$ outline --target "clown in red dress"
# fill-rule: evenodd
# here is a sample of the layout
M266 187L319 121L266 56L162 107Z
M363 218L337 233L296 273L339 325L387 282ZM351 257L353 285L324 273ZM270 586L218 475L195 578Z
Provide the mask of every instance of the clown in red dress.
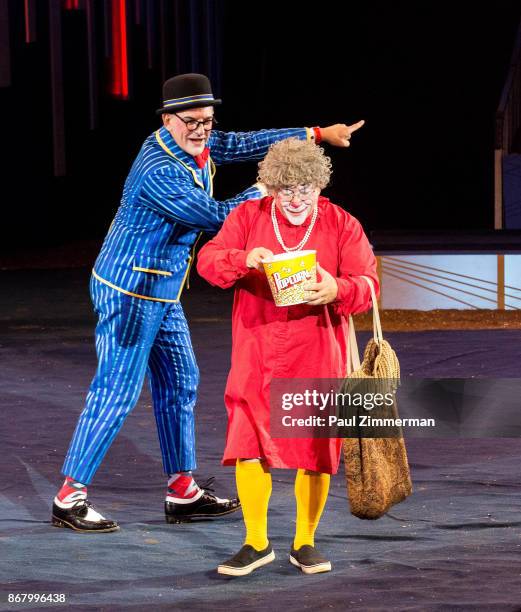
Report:
M269 475L270 468L297 469L297 535L290 560L308 574L329 569L324 559L299 559L299 549L310 556L319 555L314 548L313 535L326 498L330 475L338 471L341 448L341 439L315 438L278 439L270 437L270 383L273 378L343 378L346 372L348 315L365 311L371 306L370 289L362 275L370 277L378 289L375 257L359 221L347 212L319 194L329 176L329 160L316 145L291 139L274 145L261 165L260 179L270 162L288 181L274 186L267 183L271 195L262 199L245 202L230 213L218 234L200 250L197 267L199 274L212 284L224 288L235 287L232 321L232 350L231 367L225 393L228 427L223 461L224 465L237 465L237 482L247 529L246 543L236 557L249 545L254 551L246 560L251 565L268 558L274 552L253 518L248 526L248 489L248 483L258 489ZM296 248L316 251L319 282L310 286L308 303L282 307L276 306L260 261ZM234 558L218 568L221 573L241 575L242 565ZM291 180L300 168L306 170L306 163L311 166L300 181ZM301 533L299 538L299 486L302 491ZM256 498L251 506L262 507L265 500ZM305 512L315 505L314 517ZM319 173L319 179L313 179L313 172ZM271 480L265 486L271 491Z

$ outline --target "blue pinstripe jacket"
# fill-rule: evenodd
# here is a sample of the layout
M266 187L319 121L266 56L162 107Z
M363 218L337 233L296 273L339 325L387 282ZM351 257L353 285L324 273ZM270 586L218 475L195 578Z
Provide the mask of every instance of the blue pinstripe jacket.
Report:
M203 170L198 167L193 157L181 149L167 130L163 127L146 139L125 182L121 203L94 266L93 274L98 280L127 294L146 299L168 302L178 302L193 258L193 248L200 231L216 232L230 211L243 201L260 197L260 193L255 187L250 187L233 198L220 202L212 198L214 164L259 159L263 157L272 143L291 136L305 139L308 132L306 128L261 131L242 133L213 131L208 144L211 155Z

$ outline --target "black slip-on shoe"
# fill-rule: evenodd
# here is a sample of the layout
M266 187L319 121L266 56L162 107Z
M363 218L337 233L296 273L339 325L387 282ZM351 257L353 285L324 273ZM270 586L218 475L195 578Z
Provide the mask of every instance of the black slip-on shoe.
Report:
M324 558L313 546L307 545L303 545L298 550L298 551L292 548L289 559L291 564L301 569L303 573L310 574L331 571L332 567L331 562Z
M209 492L214 490L209 486L213 481L213 476L203 485L201 485L201 490L195 497L193 501L189 500L165 501L165 518L168 523L178 523L189 521L193 518L213 518L218 517L232 513L240 509L241 505L238 498L226 499L220 498Z
M242 576L247 575L256 569L271 562L276 558L270 542L264 550L258 551L250 545L244 545L237 554L222 564L218 565L217 572L220 574L235 576Z
M113 520L106 519L96 511L88 500L81 500L70 508L61 508L54 501L52 511L52 526L69 528L75 531L86 532L110 532L119 530L119 525Z

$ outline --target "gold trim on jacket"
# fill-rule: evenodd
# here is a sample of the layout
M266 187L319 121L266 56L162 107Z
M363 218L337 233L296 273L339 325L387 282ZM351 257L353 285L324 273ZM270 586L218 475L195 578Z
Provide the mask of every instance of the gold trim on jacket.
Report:
M147 300L152 301L162 302L169 303L179 303L180 299L188 273L190 266L191 258L186 270L176 299L156 298L157 297L146 296L134 293L117 286L101 277L92 268L92 274L97 280L114 289L124 294L129 296Z
M199 180L194 169L189 166L175 155L168 147L164 142L161 137L158 129L155 133L156 140L166 153L172 157L178 162L187 170L191 173L195 183L205 191L205 187L203 183ZM216 167L211 157L209 157L210 169L209 175L210 181L210 197L213 197L213 178L216 172Z

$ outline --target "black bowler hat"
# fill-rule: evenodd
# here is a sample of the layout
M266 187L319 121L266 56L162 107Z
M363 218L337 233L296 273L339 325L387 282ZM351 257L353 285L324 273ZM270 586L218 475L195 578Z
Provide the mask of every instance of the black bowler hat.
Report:
M211 87L210 81L206 75L191 73L178 75L167 80L163 86L163 107L157 110L155 114L172 113L181 110L202 107L219 105L223 101L214 98Z

